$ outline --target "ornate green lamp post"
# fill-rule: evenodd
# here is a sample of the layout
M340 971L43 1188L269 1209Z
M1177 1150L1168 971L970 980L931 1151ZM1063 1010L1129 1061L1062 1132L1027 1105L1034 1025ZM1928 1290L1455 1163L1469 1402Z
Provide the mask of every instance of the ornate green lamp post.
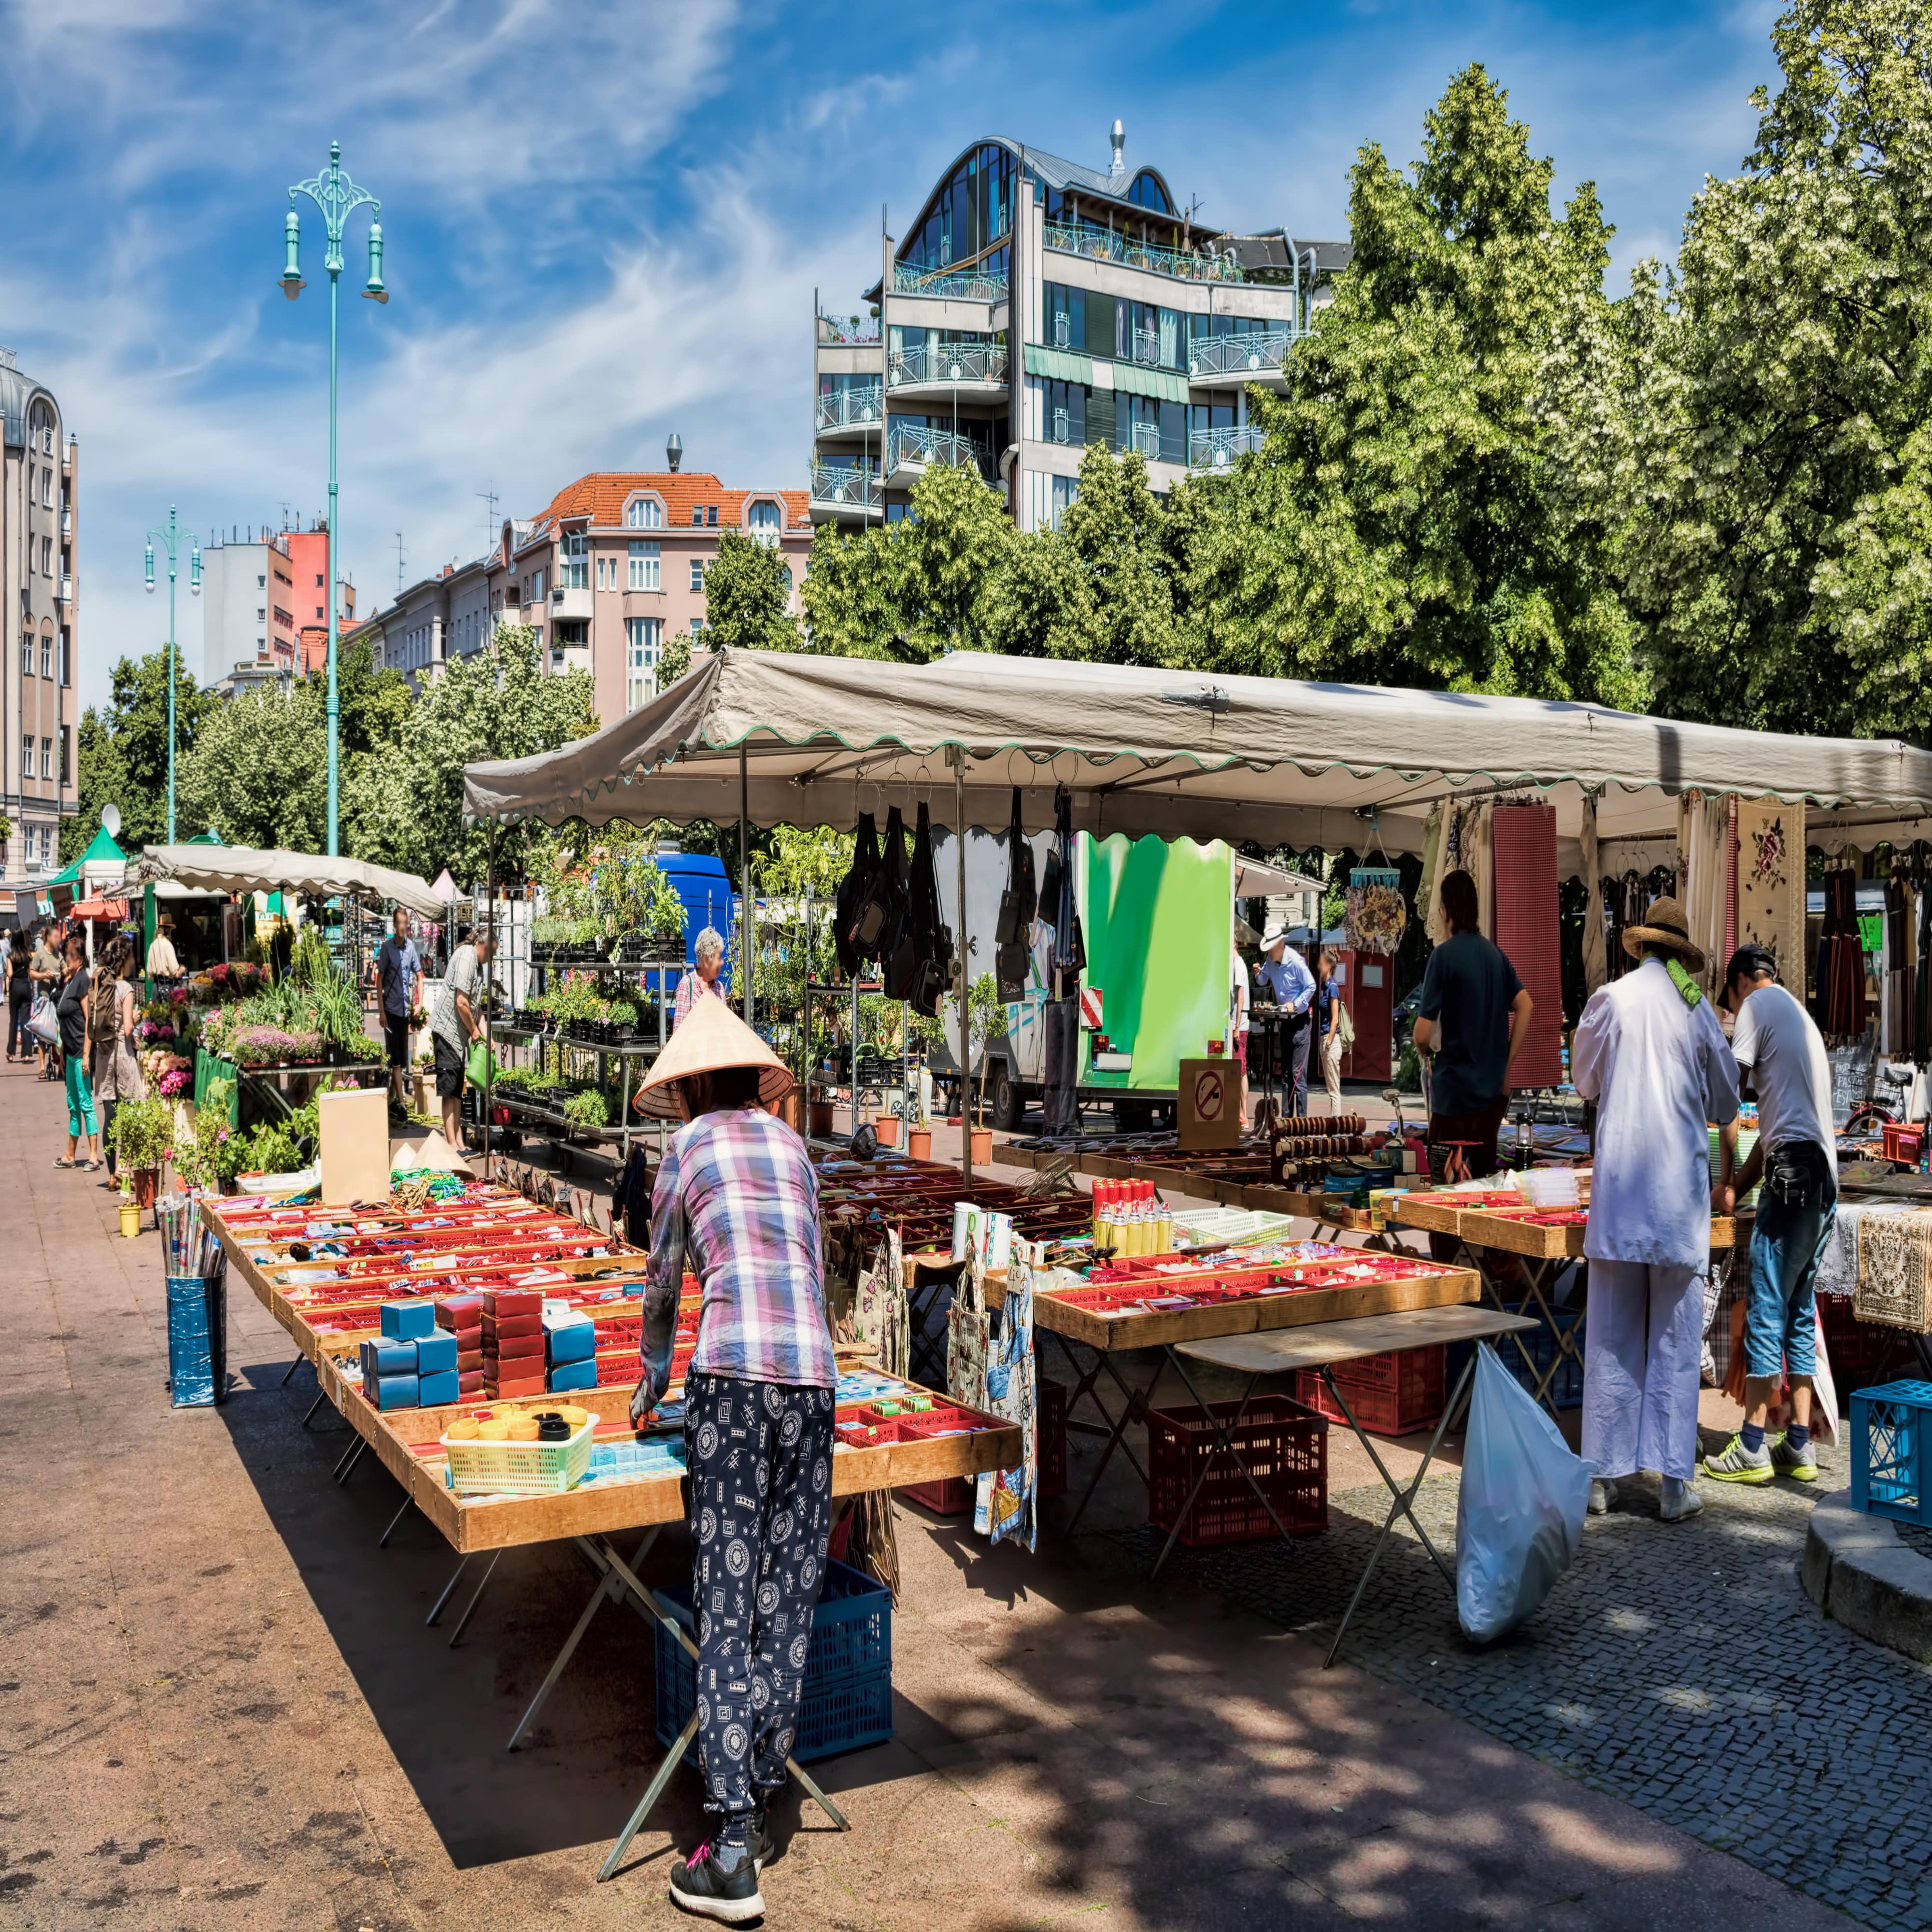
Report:
M148 532L145 566L145 587L150 594L155 590L155 544L160 542L166 556L170 596L170 617L167 682L167 782L166 839L172 845L176 836L176 589L180 545L185 541L189 548L191 593L198 595L201 587L201 553L196 537L178 528L175 506L171 505L166 526Z
M325 266L329 279L329 442L327 535L327 694L328 850L332 856L339 851L339 740L338 563L338 286L343 266L342 242L347 218L359 206L368 204L373 214L368 233L369 274L362 296L383 304L388 298L382 278L382 248L379 200L352 182L340 166L340 142L332 142L328 170L288 190L290 208L285 218L286 266L278 284L292 302L305 286L298 262L299 218L295 205L298 194L306 194L322 214L327 245Z

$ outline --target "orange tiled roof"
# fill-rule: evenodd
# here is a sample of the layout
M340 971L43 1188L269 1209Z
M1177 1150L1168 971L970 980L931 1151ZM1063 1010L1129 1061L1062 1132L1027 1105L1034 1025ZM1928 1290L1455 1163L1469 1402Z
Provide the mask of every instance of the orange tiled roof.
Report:
M745 502L753 496L777 496L784 505L788 530L808 528L808 495L802 490L734 490L725 488L715 475L705 472L594 472L580 478L560 490L548 506L530 520L532 526L544 520L588 515L596 526L614 527L621 525L624 504L632 494L640 490L653 492L664 500L668 526L689 528L692 506L718 505L719 526L741 527Z

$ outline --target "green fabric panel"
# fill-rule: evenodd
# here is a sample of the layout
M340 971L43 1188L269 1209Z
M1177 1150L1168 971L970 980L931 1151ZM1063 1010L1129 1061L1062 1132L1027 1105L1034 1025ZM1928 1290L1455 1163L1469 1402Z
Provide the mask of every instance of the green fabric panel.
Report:
M1118 391L1143 395L1164 400L1184 403L1187 399L1187 390L1184 380L1173 373L1117 361L1114 365L1114 386Z
M229 1123L231 1128L238 1127L240 1088L239 1070L236 1063L220 1056L213 1055L199 1046L196 1048L193 1096L197 1108L203 1104L210 1084L225 1078L236 1082L230 1097Z
M1082 353L1033 344L1024 344L1024 367L1027 374L1056 380L1077 383L1084 386L1090 384L1092 376L1092 359Z
M1177 1087L1180 1060L1204 1057L1208 1040L1226 1034L1229 994L1233 885L1231 848L1219 841L1205 847L1183 838L1170 844L1151 835L1130 842L1121 834L1097 843L1082 834L1082 928L1088 959L1084 983L1102 992L1103 1030L1114 1045L1130 1052L1133 1064L1127 1072L1091 1071L1092 1034L1082 1034L1082 1079L1093 1085L1172 1091Z

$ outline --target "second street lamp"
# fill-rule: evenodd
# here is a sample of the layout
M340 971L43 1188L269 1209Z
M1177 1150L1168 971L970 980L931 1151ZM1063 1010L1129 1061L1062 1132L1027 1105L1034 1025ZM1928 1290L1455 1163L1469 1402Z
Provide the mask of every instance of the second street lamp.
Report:
M352 182L340 166L340 143L332 142L328 170L289 189L290 209L284 219L285 268L278 284L289 299L294 300L306 285L299 266L299 216L296 205L297 195L306 194L322 215L327 246L325 260L330 291L328 412L328 467L326 600L327 621L327 821L328 854L339 851L339 742L338 560L338 285L344 264L342 242L348 216L358 206L368 204L373 214L368 233L369 274L362 296L383 304L388 298L382 278L382 248L379 200Z
M189 545L191 594L199 595L201 586L201 554L196 537L178 528L176 508L171 504L166 526L148 532L145 563L145 587L150 594L155 590L155 544L159 541L166 553L170 591L170 614L167 679L167 764L166 843L174 844L176 834L176 588L180 545L184 541Z

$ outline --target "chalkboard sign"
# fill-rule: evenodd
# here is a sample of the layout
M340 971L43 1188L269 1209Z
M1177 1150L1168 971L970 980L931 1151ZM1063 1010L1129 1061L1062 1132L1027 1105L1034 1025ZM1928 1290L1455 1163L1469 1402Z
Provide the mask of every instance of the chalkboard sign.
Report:
M1827 1049L1832 1079L1832 1095L1834 1126L1844 1127L1852 1110L1870 1097L1877 1046L1876 1029L1870 1028L1861 1038Z

